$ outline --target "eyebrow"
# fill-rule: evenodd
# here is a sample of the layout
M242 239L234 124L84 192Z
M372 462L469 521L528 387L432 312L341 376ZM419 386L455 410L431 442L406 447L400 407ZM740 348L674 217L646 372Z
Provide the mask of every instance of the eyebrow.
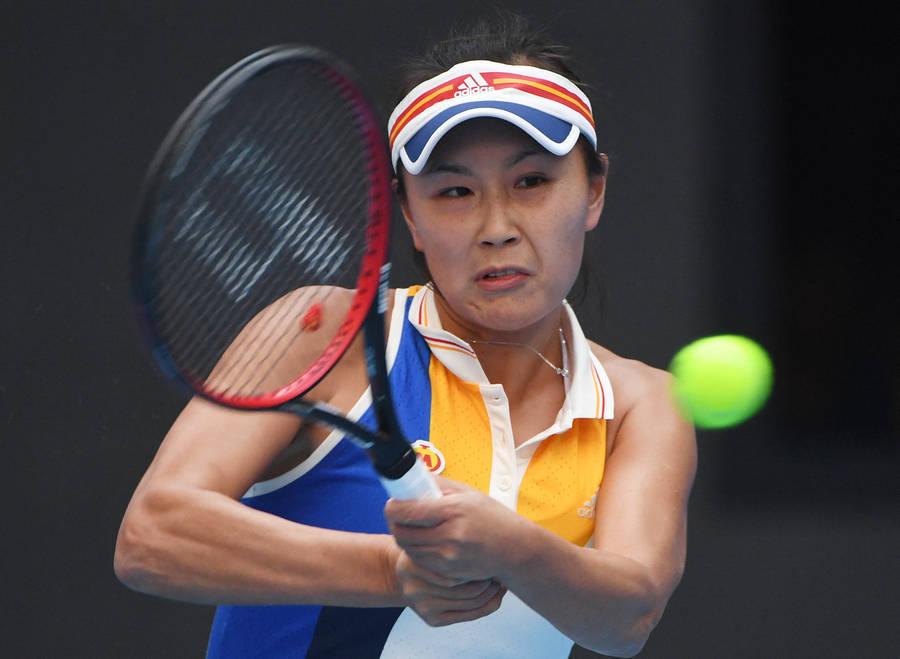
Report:
M549 153L543 149L526 149L511 157L503 164L508 168L516 165L531 156L540 156L545 154L550 155Z
M446 162L438 161L433 163L428 163L420 175L424 176L447 173L465 175L471 175L474 173L465 166L452 162ZM515 166L522 161L532 156L539 156L545 154L552 155L542 149L532 149L528 148L521 151L506 159L503 164L504 168L508 169Z
M428 162L419 176L426 176L438 174L447 173L466 175L471 175L472 173L467 167L450 162L438 162L434 163Z

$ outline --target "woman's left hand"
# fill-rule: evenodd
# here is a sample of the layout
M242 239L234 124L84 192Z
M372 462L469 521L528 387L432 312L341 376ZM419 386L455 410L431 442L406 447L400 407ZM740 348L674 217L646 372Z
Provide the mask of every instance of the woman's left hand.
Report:
M523 548L517 546L513 538L516 526L523 520L517 514L479 491L462 483L439 477L438 481L444 495L441 499L419 500L388 500L384 512L391 532L399 545L416 564L447 578L463 581L478 581L497 577L511 551Z
M401 551L398 556L395 568L397 582L407 603L428 625L437 627L477 619L495 612L499 607L506 590L502 585L492 580L470 581L461 581L447 578L432 572L413 562L405 552Z

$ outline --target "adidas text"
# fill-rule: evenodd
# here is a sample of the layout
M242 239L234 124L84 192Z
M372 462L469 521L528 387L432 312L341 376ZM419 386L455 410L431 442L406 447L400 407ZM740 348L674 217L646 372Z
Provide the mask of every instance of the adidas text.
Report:
M486 92L490 91L494 91L494 86L482 86L484 87L467 88L459 90L454 93L454 97L458 97Z

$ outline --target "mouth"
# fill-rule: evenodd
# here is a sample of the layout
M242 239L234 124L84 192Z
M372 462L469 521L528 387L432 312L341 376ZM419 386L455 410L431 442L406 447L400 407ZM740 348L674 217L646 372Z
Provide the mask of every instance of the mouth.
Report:
M520 271L512 268L505 268L507 269L488 271L478 277L488 279L504 277L511 276L518 274L525 274Z
M500 268L490 268L479 272L475 279L477 284L481 287L488 290L502 290L517 286L530 276L529 272L520 268L512 267L502 267Z

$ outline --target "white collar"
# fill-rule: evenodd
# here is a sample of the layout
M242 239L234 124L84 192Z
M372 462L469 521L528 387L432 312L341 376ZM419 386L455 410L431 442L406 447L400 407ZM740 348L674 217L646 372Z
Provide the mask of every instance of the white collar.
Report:
M612 388L607 375L599 361L593 354L573 311L567 302L563 301L564 316L563 327L568 347L570 375L566 379L566 399L556 423L570 426L573 418L613 418L614 404ZM442 328L432 288L424 286L414 295L407 318L424 338L432 353L444 366L463 381L481 385L492 386L484 372L473 348L466 342Z

